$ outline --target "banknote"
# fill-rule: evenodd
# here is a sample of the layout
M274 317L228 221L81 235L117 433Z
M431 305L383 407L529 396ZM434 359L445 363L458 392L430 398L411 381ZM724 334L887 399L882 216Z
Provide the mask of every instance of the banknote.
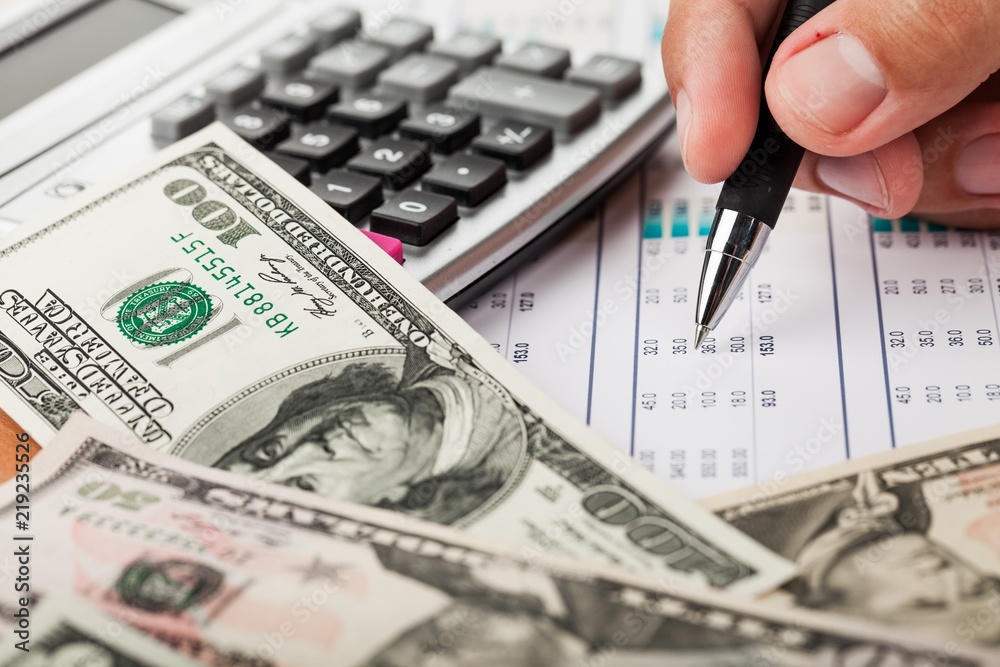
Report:
M218 124L170 148L123 179L25 229L0 250L0 405L42 445L78 410L135 435L151 447L194 462L336 498L384 508L516 542L528 550L599 560L653 573L667 573L711 587L757 594L788 578L794 568L652 476L534 388L466 324L314 194Z
M770 482L706 501L724 520L799 564L801 573L777 599L806 607L895 624L928 636L1000 646L1000 448L1000 428L991 428L861 459L777 482Z
M1000 654L956 642L935 642L878 627L805 612L791 614L726 593L671 584L670 578L543 555L525 556L520 549L423 520L273 485L260 487L245 478L158 453L78 414L36 460L29 532L33 590L43 605L53 592L71 592L100 611L206 664L255 667L504 665L562 667L573 665L745 667L749 665L908 667L998 665ZM15 517L12 504L0 505L0 522L9 526ZM0 488L0 497L11 498L10 484Z
M196 667L199 663L191 658L175 651L124 624L69 596L51 596L34 615L29 639L6 642L0 647L0 667Z

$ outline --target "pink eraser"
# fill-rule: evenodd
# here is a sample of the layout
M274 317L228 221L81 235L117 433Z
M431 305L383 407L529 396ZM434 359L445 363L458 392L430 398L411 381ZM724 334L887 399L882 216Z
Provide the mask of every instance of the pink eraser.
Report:
M404 262L403 247L402 242L397 239L384 235L364 230L359 230L366 236L376 244L399 264L402 265Z

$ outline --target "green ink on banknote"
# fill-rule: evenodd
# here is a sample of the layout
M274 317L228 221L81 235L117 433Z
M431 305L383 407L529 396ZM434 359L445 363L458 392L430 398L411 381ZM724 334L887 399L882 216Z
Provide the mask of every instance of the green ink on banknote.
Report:
M194 336L211 320L212 306L209 295L198 286L181 282L160 282L141 288L124 300L118 312L117 320L119 329L131 341L150 346L159 346L173 344Z

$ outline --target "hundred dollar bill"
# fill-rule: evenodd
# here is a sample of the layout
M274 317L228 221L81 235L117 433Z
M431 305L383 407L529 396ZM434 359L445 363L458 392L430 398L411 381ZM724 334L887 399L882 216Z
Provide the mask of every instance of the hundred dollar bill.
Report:
M0 667L195 667L200 664L192 659L171 649L111 617L98 612L94 607L82 603L69 596L47 598L42 609L33 619L29 639L4 643L0 648Z
M807 612L791 614L726 594L670 584L670 578L540 555L524 558L517 548L402 515L269 485L165 456L78 414L36 461L37 481L32 492L32 584L43 603L51 591L71 591L101 611L207 664L255 667L505 665L564 667L574 665L743 667L750 665L801 667L937 667L999 664L1000 654L951 642L936 642ZM0 521L9 526L14 507L0 504Z
M121 181L28 228L0 251L0 405L43 445L77 410L134 434L152 448L258 480L314 491L323 496L383 507L518 543L526 549L604 561L651 573L666 572L713 587L757 594L787 579L793 568L665 485L554 404L497 355L472 329L306 188L218 124L171 147Z
M769 482L705 501L723 519L799 565L802 573L774 601L899 625L923 635L1000 646L1000 429L994 427L856 460L784 480Z

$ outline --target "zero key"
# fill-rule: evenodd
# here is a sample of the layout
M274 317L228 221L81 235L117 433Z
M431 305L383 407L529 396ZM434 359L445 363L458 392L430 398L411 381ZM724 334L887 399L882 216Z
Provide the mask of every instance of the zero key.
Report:
M457 203L452 198L415 190L406 190L382 206L372 212L370 222L371 231L396 238L406 243L419 246L425 245L439 235L458 219Z

